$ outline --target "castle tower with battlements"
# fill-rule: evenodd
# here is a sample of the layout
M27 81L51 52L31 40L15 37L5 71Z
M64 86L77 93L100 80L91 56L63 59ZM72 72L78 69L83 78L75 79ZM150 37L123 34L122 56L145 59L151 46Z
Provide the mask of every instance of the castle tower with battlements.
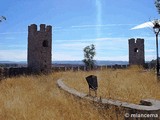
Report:
M133 38L132 38L128 40L129 46L129 65L140 65L144 66L145 61L144 46L144 39L137 38L137 40Z
M51 71L52 59L52 52L51 54L52 48L52 26L46 26L45 24L41 24L40 26L40 30L37 30L37 25L33 24L29 26L28 27L28 57L27 55L28 63L28 67L31 71L35 73L39 73L44 72L42 73L47 73Z

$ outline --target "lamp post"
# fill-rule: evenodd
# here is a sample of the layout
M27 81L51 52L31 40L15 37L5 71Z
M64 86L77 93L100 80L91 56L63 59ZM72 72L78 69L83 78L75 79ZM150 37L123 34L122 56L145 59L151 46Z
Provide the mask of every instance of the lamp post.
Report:
M160 30L160 25L158 20L155 20L153 23L154 27L153 25L154 32L156 36L156 49L157 59L156 63L157 61L156 71L157 69L157 76L159 76L159 57L158 44L158 37Z

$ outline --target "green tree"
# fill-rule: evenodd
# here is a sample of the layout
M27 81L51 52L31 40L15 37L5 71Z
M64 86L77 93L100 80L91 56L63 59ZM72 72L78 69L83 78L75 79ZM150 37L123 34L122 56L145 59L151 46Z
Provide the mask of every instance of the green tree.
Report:
M93 69L95 65L95 60L93 59L96 54L96 50L94 45L92 44L89 46L87 46L83 49L84 53L84 57L83 61L85 65L87 70L93 70Z
M6 20L6 17L2 16L0 16L0 22L3 22L1 21Z
M155 5L157 9L159 14L160 14L160 0L155 0Z

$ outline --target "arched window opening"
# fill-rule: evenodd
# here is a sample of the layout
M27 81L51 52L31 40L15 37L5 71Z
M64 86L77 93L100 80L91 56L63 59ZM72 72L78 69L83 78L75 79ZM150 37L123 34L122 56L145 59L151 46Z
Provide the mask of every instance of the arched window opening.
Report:
M43 47L48 47L48 41L46 40L44 40L42 44L43 44Z
M135 48L134 51L136 53L140 52L139 51L138 48Z

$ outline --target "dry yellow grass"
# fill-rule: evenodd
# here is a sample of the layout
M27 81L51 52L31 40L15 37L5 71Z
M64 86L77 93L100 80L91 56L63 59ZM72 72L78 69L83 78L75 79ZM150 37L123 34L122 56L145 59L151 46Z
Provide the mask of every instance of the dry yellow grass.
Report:
M117 100L125 101L133 103L139 103L141 99L144 99L151 98L160 100L160 82L158 82L154 72L152 71L145 71L142 69L137 67L133 67L129 69L124 69L116 70L110 69L101 71L83 72L75 72L74 74L70 72L66 72L63 76L66 84L71 87L74 88L79 91L86 93L88 93L88 85L85 79L85 77L92 74L97 76L99 85L98 92L98 96L100 96L103 98L109 98Z
M64 75L68 75L65 73L55 73L50 75L44 76L46 75L36 76L24 76L12 78L9 78L0 82L0 120L105 120L116 119L115 109L113 108L106 110L104 110L98 109L91 104L79 99L75 98L61 90L56 86L56 81L57 79L63 77L64 79ZM118 118L123 120L123 117ZM71 71L70 74L74 74Z
M104 98L108 98L135 103L139 103L140 99L150 98L154 98L160 100L160 83L158 83L154 72L149 71L145 72L141 69L133 67L135 68L120 70L112 70L110 69L101 71L97 71L83 72L84 71L74 72L70 71L66 72L61 72L52 74L45 76L46 75L36 76L24 76L12 78L9 78L5 80L0 81L0 120L113 120L117 119L117 116L114 107L104 110L98 108L91 104L86 101L75 98L57 87L56 84L57 79L63 78L66 84L71 87L76 89L81 92L88 93L88 86L85 77L92 74L97 75L98 79L99 86L98 91L98 96L102 96ZM124 120L123 114L124 116L123 110L118 116L118 120Z

